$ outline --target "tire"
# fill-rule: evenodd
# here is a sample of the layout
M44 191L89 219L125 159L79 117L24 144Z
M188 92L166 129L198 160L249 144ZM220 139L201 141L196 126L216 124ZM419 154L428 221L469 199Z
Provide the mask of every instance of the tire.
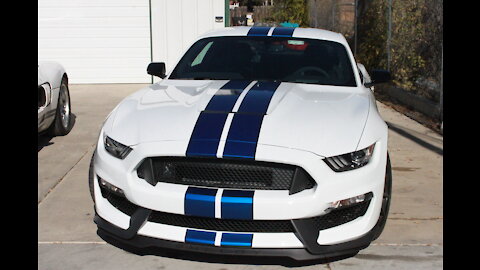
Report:
M49 131L50 135L57 136L62 136L66 135L70 132L72 128L71 105L69 92L68 85L68 79L64 76L62 79L59 91L59 95L58 100L54 122L52 124Z
M95 153L95 150L91 158L88 175L88 181L90 194L95 205L94 187L94 176L93 165Z
M377 227L378 225L377 232L374 237L373 240L375 240L379 237L383 230L386 223L389 211L391 201L392 191L392 172L391 165L388 152L387 153L387 161L385 177L385 182L381 210L378 224L376 225Z

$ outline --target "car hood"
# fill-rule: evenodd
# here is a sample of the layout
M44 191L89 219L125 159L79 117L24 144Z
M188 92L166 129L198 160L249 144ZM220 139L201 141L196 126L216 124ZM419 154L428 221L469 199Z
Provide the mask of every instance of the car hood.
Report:
M369 112L369 94L366 90L355 87L324 86L310 84L288 83L281 83L273 94L262 122L258 139L258 145L269 145L307 151L323 156L331 156L350 152L355 150L361 137ZM123 100L116 108L107 121L104 127L106 134L121 143L132 146L141 143L161 141L183 141L186 149L200 113L204 111L211 99L227 81L164 80L159 83L146 87Z

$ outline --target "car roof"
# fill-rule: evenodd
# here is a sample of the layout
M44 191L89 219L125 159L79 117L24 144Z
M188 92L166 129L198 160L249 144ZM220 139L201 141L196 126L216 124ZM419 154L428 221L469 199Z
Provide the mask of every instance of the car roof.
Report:
M347 41L342 34L326 30L314 28L301 28L297 27L293 32L292 37L305 38L325 40L333 41L341 43L348 47ZM245 26L237 26L235 27L227 27L219 29L212 30L200 36L199 39L210 37L231 36L246 36L250 30L256 26L251 27ZM271 27L268 33L271 35L275 27Z

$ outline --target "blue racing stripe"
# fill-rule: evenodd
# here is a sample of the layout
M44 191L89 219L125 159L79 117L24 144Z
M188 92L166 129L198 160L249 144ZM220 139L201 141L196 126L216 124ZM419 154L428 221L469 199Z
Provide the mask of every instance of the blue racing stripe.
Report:
M221 87L209 102L205 110L208 111L212 111L231 112L239 96L243 91L252 81L238 80L231 80Z
M295 29L296 28L288 27L277 27L273 30L272 35L273 36L290 37L292 36Z
M238 80L231 80L221 87L208 103L206 110L201 112L198 118L190 139L185 156L208 157L216 157L218 147L223 129L228 115L232 110L240 94L252 81Z
M205 188L189 187L187 190L185 195L184 210L185 215L194 216L211 217L215 217L215 197L218 189L209 189Z
M270 101L275 91L279 86L281 82L259 82L251 88L243 100L236 114L234 116L230 128L225 145L223 155L224 158L241 158L254 159L259 135L264 116L267 112Z
M214 245L215 242L216 232L200 231L188 229L187 230L185 238L185 242L190 243L196 243L203 244Z
M222 195L221 202L221 219L237 219L248 220L253 219L253 199L254 191L236 190L224 190Z
M227 119L228 113L215 113L201 112L195 126L186 152L186 156L197 156L216 157L217 150L224 125Z
M259 82L250 89L239 107L238 112L253 113L262 114L266 114L270 101L275 91L282 82Z
M271 27L251 27L247 35L250 36L267 36L268 33Z
M244 114L240 114L236 113L233 118L224 148L223 157L241 158L245 158L254 159L255 157L256 148L260 130L263 120L264 115Z
M221 244L221 246L239 246L250 247L252 246L253 234L240 234L226 233L222 233Z

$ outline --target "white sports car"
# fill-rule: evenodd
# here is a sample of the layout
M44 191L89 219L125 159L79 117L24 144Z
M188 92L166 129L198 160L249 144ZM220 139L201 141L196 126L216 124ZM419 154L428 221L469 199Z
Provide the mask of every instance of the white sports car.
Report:
M59 64L55 62L39 62L38 67L38 133L47 132L54 136L65 135L69 133L72 127L70 98L68 86L68 77L64 68Z
M390 79L387 71L372 71L372 82L364 83L345 38L340 34L319 29L272 27L233 27L207 33L194 42L167 77L164 63L151 63L146 72L164 79L125 98L110 114L102 127L90 168L89 178L90 190L95 203L97 233L108 242L135 249L159 248L214 254L277 257L289 257L299 261L342 256L353 256L379 236L386 222L391 194L391 172L387 149L387 126L380 116L370 86Z

